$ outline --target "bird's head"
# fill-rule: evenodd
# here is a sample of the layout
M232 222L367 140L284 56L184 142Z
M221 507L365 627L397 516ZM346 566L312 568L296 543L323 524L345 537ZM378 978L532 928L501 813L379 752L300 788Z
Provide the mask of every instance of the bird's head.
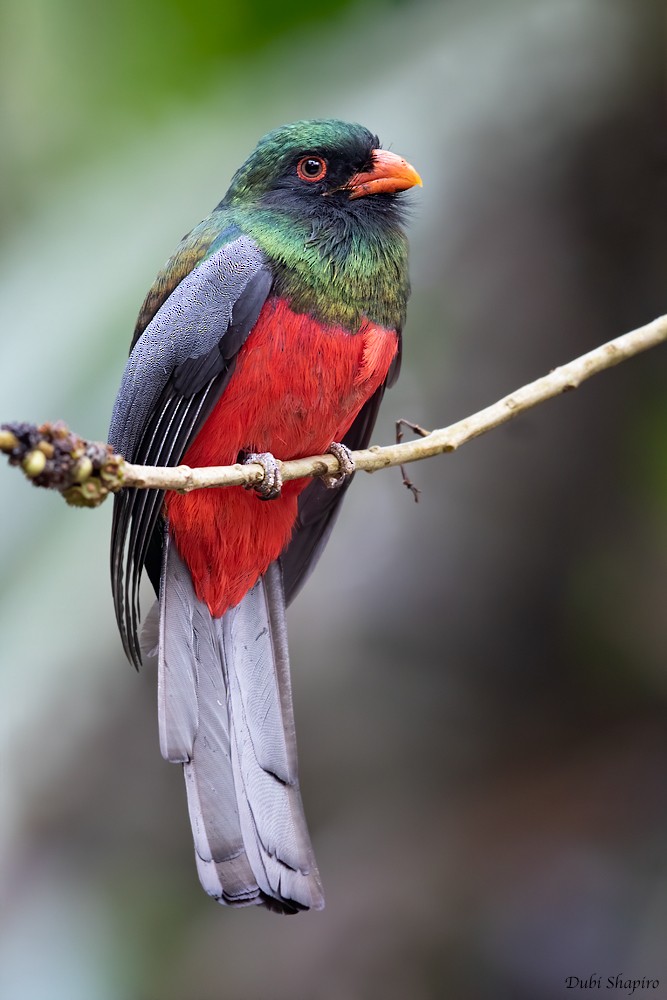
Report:
M253 205L296 210L303 214L356 207L354 203L371 195L385 203L398 193L422 183L417 171L400 156L380 148L378 138L361 125L331 119L323 120L299 121L273 130L262 138L254 151L234 176L222 205Z

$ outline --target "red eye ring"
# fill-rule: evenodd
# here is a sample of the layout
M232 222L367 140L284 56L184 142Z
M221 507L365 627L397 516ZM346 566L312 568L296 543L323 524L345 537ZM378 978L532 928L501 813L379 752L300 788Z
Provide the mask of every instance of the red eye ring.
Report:
M313 155L309 155L301 158L298 163L296 169L298 177L302 180L308 182L316 182L321 180L326 176L327 170L327 162L321 157Z

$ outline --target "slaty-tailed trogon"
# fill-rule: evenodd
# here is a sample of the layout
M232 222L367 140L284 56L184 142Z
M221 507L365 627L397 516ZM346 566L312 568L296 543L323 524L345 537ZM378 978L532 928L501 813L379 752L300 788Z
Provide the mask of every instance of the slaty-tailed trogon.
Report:
M269 480L276 469L270 455L283 460L328 452L333 441L354 449L367 446L385 388L397 377L400 360L400 339L409 289L406 242L399 193L421 182L415 170L397 155L380 149L378 139L361 126L334 120L300 121L268 133L236 174L224 199L182 242L157 278L142 306L111 422L110 443L131 462L164 466L230 465L261 452ZM160 742L166 760L183 763L199 878L207 892L226 905L262 904L281 913L323 907L323 894L300 800L284 611L317 560L333 525L349 476L337 490L317 479L275 484L262 495L239 487L201 490L186 495L125 489L115 499L111 548L112 585L119 628L127 655L138 667L143 651L157 654ZM138 583L145 566L160 599L139 637ZM344 450L333 446L343 468Z

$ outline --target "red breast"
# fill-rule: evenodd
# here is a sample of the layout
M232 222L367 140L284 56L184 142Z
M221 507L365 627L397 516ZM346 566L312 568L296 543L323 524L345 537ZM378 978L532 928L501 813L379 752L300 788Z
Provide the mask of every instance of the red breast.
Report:
M234 464L241 452L271 452L281 460L325 453L331 440L341 440L364 404L385 379L399 342L396 333L365 320L353 335L340 327L321 324L310 316L292 312L285 300L271 299L264 306L255 327L238 354L234 374L217 404L182 460L191 467ZM206 602L215 617L236 605L288 543L297 514L297 497L310 480L287 482L279 499L262 503L252 492L236 487L195 491L184 496L168 492L165 503L171 527L180 552L191 571L197 595Z

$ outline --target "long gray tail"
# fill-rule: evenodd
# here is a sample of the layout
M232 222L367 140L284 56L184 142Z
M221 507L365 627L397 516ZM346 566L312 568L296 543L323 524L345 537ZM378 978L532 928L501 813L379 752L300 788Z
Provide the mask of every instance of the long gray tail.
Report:
M323 907L324 899L300 797L281 570L275 562L236 608L216 620L195 594L190 576L166 530L160 594L158 678L159 731L162 755L169 761L183 763L198 874L206 892L228 905L262 904L281 913Z

